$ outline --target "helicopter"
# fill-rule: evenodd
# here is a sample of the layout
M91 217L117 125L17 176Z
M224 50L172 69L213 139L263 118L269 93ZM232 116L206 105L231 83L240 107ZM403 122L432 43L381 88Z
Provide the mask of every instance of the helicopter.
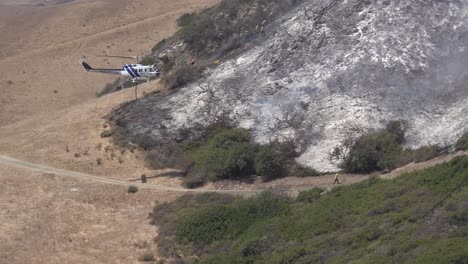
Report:
M100 57L125 58L127 59L130 58L136 59L136 64L125 64L121 69L99 68L94 68L84 61L81 61L82 66L84 67L87 72L92 72L121 75L129 78L135 84L135 97L137 101L137 95L138 83L144 81L148 82L152 79L160 76L160 70L153 65L143 65L138 63L140 56L113 56L107 55L103 56L99 56Z
M133 83L145 81L149 83L150 79L156 78L160 75L160 71L153 65L146 65L138 64L138 59L139 61L140 56L99 56L102 57L125 58L137 58L137 64L126 64L120 69L112 69L98 68L94 68L84 61L80 64L89 72L94 72L112 74L122 75L129 78Z

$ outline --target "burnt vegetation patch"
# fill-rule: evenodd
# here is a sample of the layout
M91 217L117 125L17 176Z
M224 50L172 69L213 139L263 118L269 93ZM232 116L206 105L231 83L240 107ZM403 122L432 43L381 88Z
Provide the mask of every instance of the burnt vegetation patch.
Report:
M159 58L158 66L163 70L163 82L167 88L171 89L183 86L189 82L183 80L193 81L202 77L199 72L227 57L235 51L246 47L257 39L266 35L270 24L277 18L300 4L304 0L223 0L217 5L199 12L183 14L177 21L180 29L173 37L161 41L152 48L153 56Z

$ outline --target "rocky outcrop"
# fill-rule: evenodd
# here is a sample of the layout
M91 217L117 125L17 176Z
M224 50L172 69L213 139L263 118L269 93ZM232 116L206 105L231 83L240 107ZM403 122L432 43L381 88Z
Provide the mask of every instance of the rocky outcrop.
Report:
M386 0L313 0L306 3L268 26L259 45L207 72L206 78L166 95L153 95L119 109L115 117L132 137L147 137L161 143L189 136L196 136L201 127L227 118L239 126L253 129L257 141L264 142L274 139L294 138L303 151L300 162L323 171L336 169L335 165L329 162L326 154L347 135L369 129L383 127L388 120L400 119L407 120L410 125L407 145L414 147L429 144L450 145L468 126L468 39L467 0L390 1Z

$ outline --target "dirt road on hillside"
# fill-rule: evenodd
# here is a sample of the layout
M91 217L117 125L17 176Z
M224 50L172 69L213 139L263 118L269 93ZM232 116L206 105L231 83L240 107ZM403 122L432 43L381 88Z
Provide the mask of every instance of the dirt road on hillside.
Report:
M283 190L290 195L295 196L301 191L317 187L328 189L335 187L332 184L333 175L327 175L316 177L306 177L302 178L296 177L290 177L268 182L257 182L253 184L237 184L233 185L232 182L227 182L223 187L223 183L210 183L207 188L190 189L149 184L136 183L128 181L96 176L78 172L55 168L44 165L36 164L0 155L0 164L8 165L31 170L84 180L120 186L129 186L134 185L140 188L180 193L203 193L210 192L248 196L257 194L267 190ZM411 163L388 174L380 175L382 179L390 179L398 176L404 173L422 169L449 161L455 157L468 154L467 152L460 151L435 158L435 159L419 163ZM354 175L344 174L339 177L344 185L355 183L366 179L371 175Z
M206 189L201 188L199 189L187 189L179 187L169 187L161 186L150 184L145 184L109 178L94 176L78 172L60 169L38 164L28 162L15 159L10 157L4 156L0 156L0 164L8 165L31 170L44 173L48 173L68 177L108 184L116 185L121 186L138 186L139 188L143 188L156 190L176 192L182 192L187 193L191 192L198 193L211 192L231 194L251 195L257 193L259 193L263 190L228 190Z

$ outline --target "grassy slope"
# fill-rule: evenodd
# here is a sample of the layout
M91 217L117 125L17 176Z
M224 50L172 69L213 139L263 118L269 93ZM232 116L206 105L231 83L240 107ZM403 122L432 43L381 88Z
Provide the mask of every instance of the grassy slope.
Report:
M155 209L156 216L158 212L167 215L154 219L164 231L158 240L172 248L165 253L179 251L187 255L202 255L202 263L468 263L468 185L455 194L433 214L440 216L437 222L430 223L428 218L415 221L462 181L468 178L468 156L463 156L444 164L402 176L392 180L380 180L374 177L362 183L336 188L331 192L320 197L315 194L317 190L302 194L298 200L287 200L270 195L265 195L247 200L235 200L224 197L182 197L173 204L165 205ZM171 240L178 243L167 244Z

